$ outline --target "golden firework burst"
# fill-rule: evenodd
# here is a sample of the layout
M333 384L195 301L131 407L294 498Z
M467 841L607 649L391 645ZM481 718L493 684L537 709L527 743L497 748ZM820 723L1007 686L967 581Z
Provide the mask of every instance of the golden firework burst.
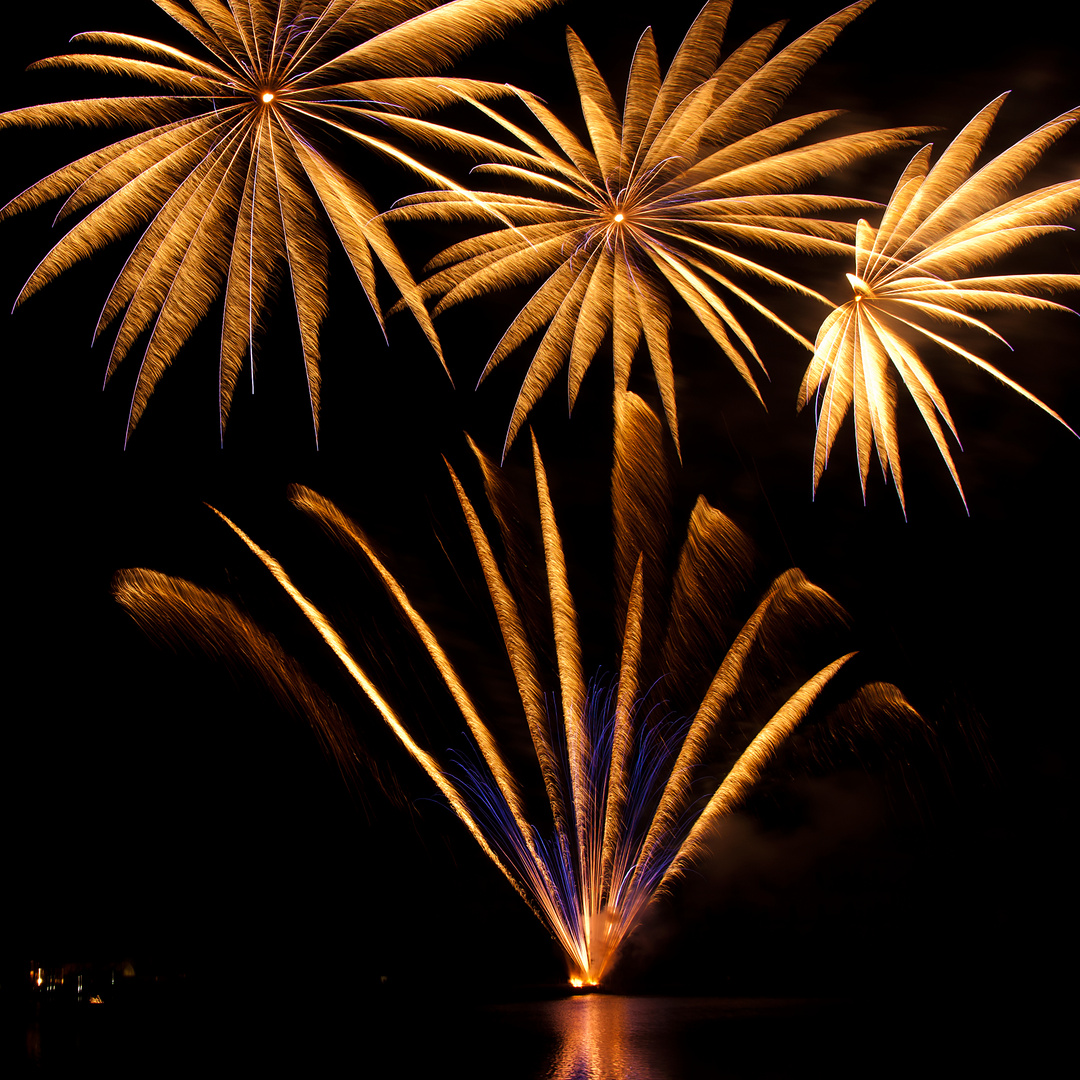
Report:
M427 298L439 297L435 315L460 301L540 278L544 281L504 334L481 377L543 329L513 412L506 441L508 449L528 414L566 361L569 365L569 403L572 408L585 373L609 333L612 340L615 392L626 389L634 353L644 339L671 433L678 444L675 386L669 343L670 293L680 296L760 399L751 364L765 370L753 342L727 301L732 296L811 349L811 343L734 280L741 275L825 301L816 292L737 250L747 244L803 253L850 253L854 224L814 216L875 205L863 200L797 192L808 183L865 156L892 149L925 128L856 132L796 147L800 138L839 114L833 110L772 122L779 108L803 74L871 0L852 5L806 33L769 59L784 23L763 29L720 62L720 51L731 0L709 0L687 34L665 77L661 73L651 29L643 34L634 53L622 114L590 54L571 30L567 42L589 141L587 146L534 95L517 93L555 145L555 149L478 101L474 103L525 148L506 148L500 162L482 167L540 190L544 197L484 193L432 192L406 198L385 216L394 219L501 219L509 226L454 245L432 260L421 288Z
M18 304L81 259L134 230L142 232L107 298L94 336L121 319L107 368L107 380L143 334L149 333L127 422L130 435L163 373L215 301L224 298L219 374L219 421L222 432L244 362L254 371L254 344L275 292L287 273L299 324L311 411L317 439L320 389L319 332L327 310L327 224L337 234L381 325L375 278L376 261L387 271L441 359L440 345L415 283L364 188L327 158L319 143L346 138L443 186L452 183L385 139L387 128L445 146L479 150L486 141L410 115L458 101L461 94L484 98L506 93L508 88L486 82L433 76L476 44L555 0L368 0L154 0L207 51L207 60L165 44L124 33L83 33L72 40L121 50L133 56L74 54L44 60L32 66L121 75L157 84L161 91L150 95L105 97L34 106L0 115L0 128L58 125L132 125L140 132L69 164L31 187L0 211L0 218L63 197L59 218L86 212L35 269L19 296Z
M973 173L972 169L1006 94L981 109L930 168L932 145L921 148L901 175L877 229L864 220L857 223L855 273L846 275L855 295L830 313L818 332L814 353L800 389L799 409L814 399L817 405L814 489L818 486L843 420L852 409L864 499L872 449L876 450L883 472L892 476L903 507L904 495L896 426L897 376L912 396L963 498L963 491L941 422L958 435L943 396L911 341L926 340L982 369L1069 427L1055 411L1002 372L955 341L927 327L927 322L980 330L998 339L999 335L970 311L1069 309L1033 294L1080 288L1080 274L1018 274L966 277L976 266L1001 257L1031 239L1065 227L1057 223L1080 207L1080 180L1060 183L1002 202L1044 152L1080 118L1077 108L1042 126Z
M356 650L296 585L283 565L232 522L226 521L293 600L489 858L544 923L563 952L574 986L603 984L650 905L700 860L854 654L838 650L834 636L846 619L837 602L793 568L778 576L755 604L746 594L752 556L747 538L729 518L699 497L686 525L676 561L669 558L672 492L662 423L640 398L621 392L615 402L615 461L611 484L618 653L610 687L589 683L568 557L543 462L533 439L537 529L529 529L508 479L474 446L488 504L474 503L453 469L450 474L483 576L520 704L516 735L501 705L499 727L491 725L442 639L357 525L330 501L305 487L292 488L292 502L370 566L431 660L470 736L449 763L424 746L416 718L397 711ZM242 648L247 663L280 683L280 649L221 597L149 570L128 570L117 576L113 593L142 626L170 641L195 639L212 655L233 656ZM831 720L818 708L823 751L838 734L849 747L861 728L918 734L924 723L895 686L874 683L858 690ZM334 711L324 721L310 708L325 747L336 757L349 752ZM289 701L314 699L288 684ZM481 520L490 510L495 530Z

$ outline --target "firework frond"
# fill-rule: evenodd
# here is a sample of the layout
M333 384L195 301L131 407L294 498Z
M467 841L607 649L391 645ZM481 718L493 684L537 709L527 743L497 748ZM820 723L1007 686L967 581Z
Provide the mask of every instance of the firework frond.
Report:
M313 70L312 74L322 82L332 76L360 70L395 76L417 76L444 69L481 42L500 35L505 29L552 5L552 0L459 0L437 6L439 0L429 0L422 5L430 9L380 31L358 45ZM380 6L393 10L406 7L389 0L381 0Z
M994 329L968 312L1006 310L1030 312L1069 309L1038 294L1080 289L1080 275L1051 273L968 276L973 269L995 261L1029 241L1064 228L1060 223L1080 206L1080 180L1068 181L1006 199L1049 146L1080 119L1080 109L1071 110L1037 129L980 168L973 170L1005 98L1005 94L986 105L961 131L931 168L931 147L919 149L899 179L877 229L863 219L857 229L854 274L848 274L854 298L835 308L822 324L800 392L799 408L816 397L818 430L815 451L814 490L818 487L841 424L852 407L861 483L865 494L872 447L895 485L901 504L905 506L895 409L897 385L894 372L914 400L962 497L962 487L939 417L956 437L956 429L941 393L918 354L915 343L929 343L982 369L1073 431L1063 418L1020 384L952 338L931 329L934 324L977 330L1003 341Z
M251 673L281 707L307 721L327 756L336 764L346 782L354 786L359 778L359 765L363 765L371 776L379 780L379 771L355 729L334 702L308 676L274 636L263 629L231 600L183 580L145 569L119 570L112 583L113 594L144 632L155 635L177 649L197 649L218 663L224 660L232 670ZM385 792L392 793L379 781Z

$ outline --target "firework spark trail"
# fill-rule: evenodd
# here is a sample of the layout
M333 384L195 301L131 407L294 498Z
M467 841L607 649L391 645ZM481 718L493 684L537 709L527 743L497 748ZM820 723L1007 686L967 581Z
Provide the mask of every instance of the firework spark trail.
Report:
M623 393L616 409L616 482L622 492L613 500L615 545L642 542L630 581L616 604L623 611L616 683L588 683L583 679L578 619L543 462L533 441L541 559L517 556L543 571L544 580L519 597L507 582L526 569L503 567L476 508L452 468L450 474L498 621L548 809L538 818L524 794L534 786L508 757L436 634L361 530L328 500L302 487L291 489L291 501L370 567L416 634L467 726L471 742L445 763L423 748L328 620L296 586L280 563L220 513L301 610L471 834L551 932L577 985L602 983L649 905L707 850L718 824L743 803L754 784L850 654L840 655L809 678L795 678L773 635L836 624L843 614L835 602L794 569L780 576L730 643L717 633L709 644L724 656L705 668L701 648L686 661L700 670L668 687L680 700L675 707L663 705L671 672L659 670L673 646L717 625L714 607L741 590L747 542L728 520L699 499L674 573L658 564L669 522L650 521L648 495L667 474L659 419L638 397ZM174 639L202 620L206 638L232 633L220 597L205 604L193 587L142 570L118 576L115 593L145 627L159 622ZM502 554L524 550L524 522L511 519L499 471L474 447L490 505L507 543ZM554 658L527 630L521 604L532 594L546 599ZM768 686L769 710L750 733L742 728L757 706L751 700ZM876 694L897 714L912 712L894 687ZM734 574L726 592L711 582Z
M418 635L462 714L494 781L499 794L505 802L519 838L530 858L530 867L550 886L547 865L534 848L532 828L527 821L517 784L501 755L495 741L461 682L454 667L426 622L412 605L403 589L378 558L363 532L328 500L307 489L293 488L292 503L318 521L331 536L358 551L369 561Z
M30 187L0 210L0 219L63 197L58 219L92 206L43 259L20 292L17 305L67 269L136 229L141 234L106 300L94 339L123 313L106 372L107 381L145 332L150 333L136 380L125 437L130 436L163 374L216 301L224 301L218 365L219 430L223 433L240 373L247 362L254 381L255 347L280 281L288 275L300 336L316 440L320 402L319 334L327 312L328 270L327 224L341 242L381 327L384 321L376 294L376 262L386 271L442 361L442 350L417 285L364 188L316 149L322 134L348 139L469 200L458 184L363 127L390 128L416 142L478 154L490 154L492 142L412 115L458 102L462 94L481 99L512 93L504 84L434 75L483 41L557 0L421 0L403 5L390 0L229 0L155 0L161 8L204 48L210 61L151 40L122 33L79 33L72 41L118 49L135 57L85 53L44 59L32 67L118 75L157 84L162 92L143 96L105 97L33 106L0 115L0 129L62 125L131 125L145 130L71 163Z
M266 567L288 595L293 600L375 707L396 737L434 783L484 851L500 869L515 888L528 902L529 898L512 872L503 864L478 827L471 812L454 784L448 780L434 758L417 744L375 685L352 656L345 643L318 609L296 588L280 563L260 547L220 511L214 510L216 514L226 523Z
M190 648L194 644L218 661L253 672L280 705L308 721L328 755L337 763L346 782L354 785L358 778L357 764L364 764L371 775L379 773L353 728L330 698L313 683L273 636L265 632L229 600L191 583L150 570L134 569L118 572L112 589L138 624L174 647Z

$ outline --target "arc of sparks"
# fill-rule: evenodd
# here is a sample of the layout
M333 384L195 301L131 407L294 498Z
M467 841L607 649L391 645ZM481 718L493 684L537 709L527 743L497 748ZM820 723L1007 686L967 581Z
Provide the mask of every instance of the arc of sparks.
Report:
M900 385L911 395L966 507L966 501L944 427L958 440L957 430L945 400L916 344L928 342L978 367L1076 433L1058 413L996 367L932 326L977 330L1003 341L998 333L969 312L1071 310L1040 295L1080 289L1080 275L1048 273L969 276L976 267L1005 256L1023 243L1064 227L1060 223L1080 207L1080 180L1066 181L1003 201L1046 150L1080 120L1080 108L1071 110L1040 127L978 169L972 171L1006 95L1000 95L973 118L931 166L931 145L918 150L900 177L876 229L863 219L857 226L854 273L847 274L853 298L835 308L822 323L799 394L799 409L815 401L817 426L813 485L816 493L844 419L852 412L863 499L873 451L886 477L892 479L906 516L896 414Z

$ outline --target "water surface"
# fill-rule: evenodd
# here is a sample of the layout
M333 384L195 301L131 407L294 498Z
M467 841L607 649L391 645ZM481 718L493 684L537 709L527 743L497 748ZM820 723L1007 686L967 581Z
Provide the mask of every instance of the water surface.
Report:
M188 1077L212 1069L241 1074L268 1070L285 1075L374 1077L413 1080L460 1075L477 1080L711 1080L903 1077L925 1073L930 1060L958 1075L996 1076L1011 1068L1030 1073L1060 1027L1044 1011L999 1001L995 1008L963 999L885 999L870 993L845 999L782 999L539 993L513 1001L479 1003L468 991L324 997L295 988L275 995L158 994L95 1006L35 1007L29 1012L23 1062L31 1076L67 1076L113 1070L121 1064L140 1075Z

